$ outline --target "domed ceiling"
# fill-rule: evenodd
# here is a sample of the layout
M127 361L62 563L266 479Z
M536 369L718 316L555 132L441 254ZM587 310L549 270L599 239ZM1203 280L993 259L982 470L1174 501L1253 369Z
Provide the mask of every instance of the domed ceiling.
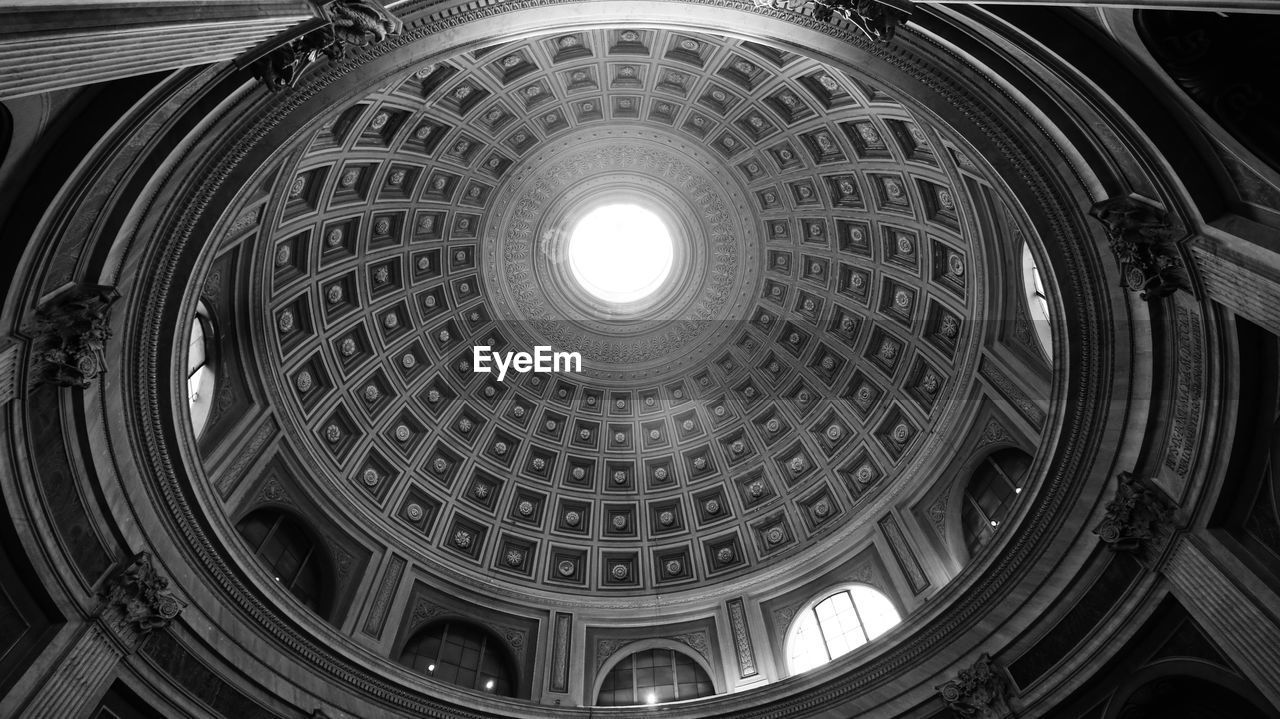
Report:
M984 312L984 260L958 170L957 140L868 81L754 42L686 32L622 28L546 36L444 58L414 69L317 120L261 178L249 183L227 217L264 217L248 291L269 393L316 486L363 528L450 574L579 593L666 593L748 573L797 553L821 551L846 538L895 493L937 475L969 417L967 397L981 337L969 324ZM603 202L623 200L651 209L666 221L676 247L673 274L650 299L620 307L594 302L567 270L563 247L576 218ZM473 345L528 352L537 344L582 354L581 373L498 375L473 372Z

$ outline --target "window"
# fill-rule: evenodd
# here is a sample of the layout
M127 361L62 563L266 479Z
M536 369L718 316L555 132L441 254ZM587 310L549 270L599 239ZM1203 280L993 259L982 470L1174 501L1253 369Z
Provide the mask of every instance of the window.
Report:
M604 678L597 696L597 706L620 706L646 704L656 704L694 699L715 695L715 687L707 672L689 655L670 649L657 648L636 652L619 661Z
M399 662L437 680L462 687L504 696L515 696L516 685L510 661L500 641L490 633L473 624L457 621L435 622L417 633L405 644Z
M972 476L966 488L961 512L962 526L966 547L971 555L990 542L1008 514L1016 497L1021 491L1021 486L1031 461L1030 456L1019 450L1006 448L987 456Z
M203 303L197 303L197 310L190 329L187 356L187 389L189 410L194 434L198 437L204 428L212 402L215 382L215 374L212 367L212 350L215 338L213 323Z
M794 675L824 664L853 650L882 635L901 621L899 613L887 596L874 588L864 585L849 585L824 595L797 614L792 623L786 646L789 671Z
M1053 358L1051 315L1043 280L1029 245L1024 244L1022 255L1024 289L1029 306L1031 320L1041 346L1049 358Z
M327 608L325 561L322 548L303 524L288 514L274 509L260 509L248 514L236 527L259 561L277 581L318 614L325 615Z

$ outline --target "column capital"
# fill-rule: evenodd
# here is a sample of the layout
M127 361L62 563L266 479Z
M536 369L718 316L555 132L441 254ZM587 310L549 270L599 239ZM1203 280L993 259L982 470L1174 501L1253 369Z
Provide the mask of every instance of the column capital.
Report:
M1002 668L992 662L989 654L983 652L971 667L961 670L956 678L936 687L942 699L954 713L961 717L979 719L1012 719L1016 716L1007 702L1010 695L1009 683L1005 676Z

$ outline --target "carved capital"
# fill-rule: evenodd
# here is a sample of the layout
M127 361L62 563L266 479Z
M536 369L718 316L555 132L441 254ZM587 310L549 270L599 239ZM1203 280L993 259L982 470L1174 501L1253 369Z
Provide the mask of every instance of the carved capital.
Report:
M1122 472L1116 476L1118 483L1114 499L1107 504L1104 518L1093 531L1114 551L1136 552L1165 536L1173 517L1172 503L1149 482L1128 472Z
M960 671L957 678L936 687L942 699L954 713L961 717L980 719L1011 719L1015 716L1008 704L1009 686L1002 669L992 663L988 654L983 653L971 667Z
M150 553L144 551L134 555L129 563L117 569L106 581L100 593L106 607L117 607L123 614L123 622L142 635L166 626L182 611L186 605L168 590L169 580L158 573L152 565Z
M909 20L912 10L911 0L752 0L757 7L767 7L802 12L808 8L815 19L825 22L832 22L837 16L858 28L874 42L888 43L893 38L898 27Z
M106 368L105 345L111 334L108 318L109 306L121 296L113 287L93 284L80 284L66 290L38 309L32 330L37 336L38 348L35 355L37 370L36 382L47 382L67 387L87 388Z
M1133 197L1121 196L1098 202L1090 210L1090 214L1104 225L1109 244L1120 266L1123 277L1123 286L1131 291L1139 292L1142 299L1148 301L1164 297L1187 287L1181 261L1174 243L1176 234L1166 211Z
M272 92L294 85L303 72L323 55L332 60L343 59L349 47L365 47L382 41L390 36L399 35L403 29L402 21L375 0L332 0L319 4L320 24L305 30L303 34L278 46L252 64L253 75Z

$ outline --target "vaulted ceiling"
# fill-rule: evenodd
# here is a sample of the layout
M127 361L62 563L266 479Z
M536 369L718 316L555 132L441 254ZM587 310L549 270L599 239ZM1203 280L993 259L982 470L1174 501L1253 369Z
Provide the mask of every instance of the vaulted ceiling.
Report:
M314 491L333 497L365 530L451 569L564 592L670 592L736 576L847 537L893 494L937 475L971 415L967 397L983 333L972 320L985 314L987 257L959 171L979 172L947 130L914 113L871 80L759 43L690 32L623 28L550 35L441 58L405 72L310 124L250 181L226 216L223 242L251 245L254 260L237 281L259 309L251 319L261 373ZM622 314L595 305L565 273L562 243L572 220L603 197L629 197L664 213L678 245L675 278L654 302ZM472 372L473 344L515 351L542 345L583 353L581 374L497 376Z

